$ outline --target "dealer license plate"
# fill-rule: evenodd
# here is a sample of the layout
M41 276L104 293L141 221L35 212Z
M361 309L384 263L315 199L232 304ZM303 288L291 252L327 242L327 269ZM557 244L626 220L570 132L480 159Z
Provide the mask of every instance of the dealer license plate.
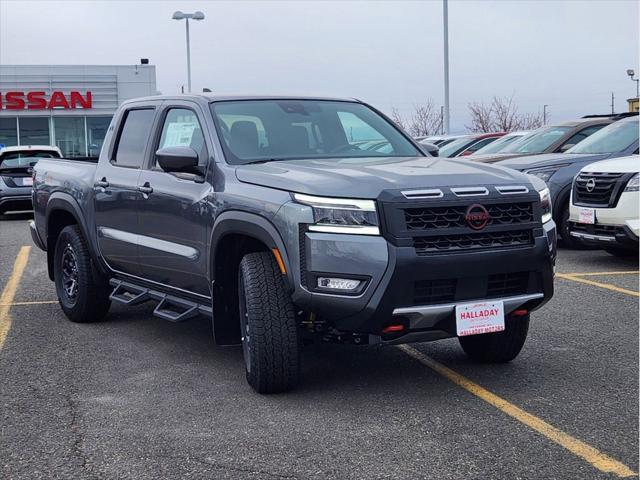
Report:
M456 323L458 336L464 336L497 332L505 330L504 311L504 306L501 300L496 302L489 302L475 303L456 305Z
M578 222L582 224L595 224L595 210L590 208L579 208L579 217Z
M22 185L25 186L32 186L33 184L33 179L30 177L23 177L22 181Z

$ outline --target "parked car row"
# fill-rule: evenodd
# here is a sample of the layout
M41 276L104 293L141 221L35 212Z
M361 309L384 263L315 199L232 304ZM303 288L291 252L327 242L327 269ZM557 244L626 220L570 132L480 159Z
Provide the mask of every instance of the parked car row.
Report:
M589 115L577 120L546 126L531 132L496 133L424 138L420 143L430 142L439 146L439 157L462 157L482 163L492 163L534 175L546 182L550 190L558 232L565 246L576 248L608 242L607 252L629 253L629 247L637 253L638 237L637 225L638 213L625 202L622 208L625 218L634 220L629 224L612 225L608 218L610 214L617 216L617 206L621 194L627 191L624 185L631 180L640 167L637 156L639 126L637 113L613 115ZM595 162L618 157L626 157L623 163L611 163L612 172L596 172L588 178L598 182L594 192L608 198L606 205L599 203L591 204L579 199L576 207L592 209L608 209L603 213L594 215L601 219L600 223L582 224L578 215L570 211L576 211L571 202L571 194L577 190L571 184L582 168L587 172L593 172L587 166ZM594 232L601 224L605 230L610 229L609 234L599 239ZM607 164L598 163L600 169L605 169ZM582 219L590 219L595 222L594 218L583 215ZM477 148L482 142L486 142L482 148ZM580 190L587 187L581 184Z

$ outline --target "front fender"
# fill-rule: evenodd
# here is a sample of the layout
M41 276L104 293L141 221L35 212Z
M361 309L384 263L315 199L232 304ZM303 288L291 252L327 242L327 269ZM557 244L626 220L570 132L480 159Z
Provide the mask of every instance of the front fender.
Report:
M276 228L270 221L263 217L255 214L239 211L228 211L221 214L217 217L213 227L210 241L209 256L209 278L211 282L215 282L215 265L216 259L214 254L221 240L226 236L230 234L243 234L254 238L262 242L270 249L278 248L286 269L287 282L291 288L293 285L292 271L288 253L281 236Z

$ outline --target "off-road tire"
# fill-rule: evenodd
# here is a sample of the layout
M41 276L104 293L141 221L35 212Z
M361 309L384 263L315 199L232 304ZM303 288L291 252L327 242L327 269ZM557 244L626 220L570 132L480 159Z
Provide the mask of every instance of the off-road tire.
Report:
M106 315L110 307L109 290L107 279L92 271L92 265L88 247L80 229L77 225L71 225L64 228L60 233L57 240L54 253L54 274L56 290L60 306L69 320L78 323L86 323L99 321ZM77 288L75 296L70 296L64 286L63 262L65 251L69 252L69 248L75 258L77 281Z
M523 346L527 336L530 317L528 315L524 316L505 318L505 330L501 332L477 335L459 337L459 341L462 348L470 359L480 362L487 363L505 363L510 361L517 357Z
M300 343L294 306L286 290L283 276L271 252L258 252L245 255L240 263L238 280L239 286L239 306L243 352L247 381L257 393L276 393L290 390L298 383L299 371Z

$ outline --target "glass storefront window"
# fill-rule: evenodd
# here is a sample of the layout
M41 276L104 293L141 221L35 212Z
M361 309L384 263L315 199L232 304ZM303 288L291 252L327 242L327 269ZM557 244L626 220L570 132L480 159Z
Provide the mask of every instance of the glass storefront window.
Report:
M0 149L4 146L13 146L17 145L17 120L14 116L14 118L0 118Z
M93 157L98 157L109 125L112 117L86 117L88 149L88 156Z
M50 145L49 126L49 121L48 117L21 117L19 120L19 127L20 145Z
M82 157L87 156L85 129L85 121L84 117L54 117L54 136L56 145L60 148L64 157Z

